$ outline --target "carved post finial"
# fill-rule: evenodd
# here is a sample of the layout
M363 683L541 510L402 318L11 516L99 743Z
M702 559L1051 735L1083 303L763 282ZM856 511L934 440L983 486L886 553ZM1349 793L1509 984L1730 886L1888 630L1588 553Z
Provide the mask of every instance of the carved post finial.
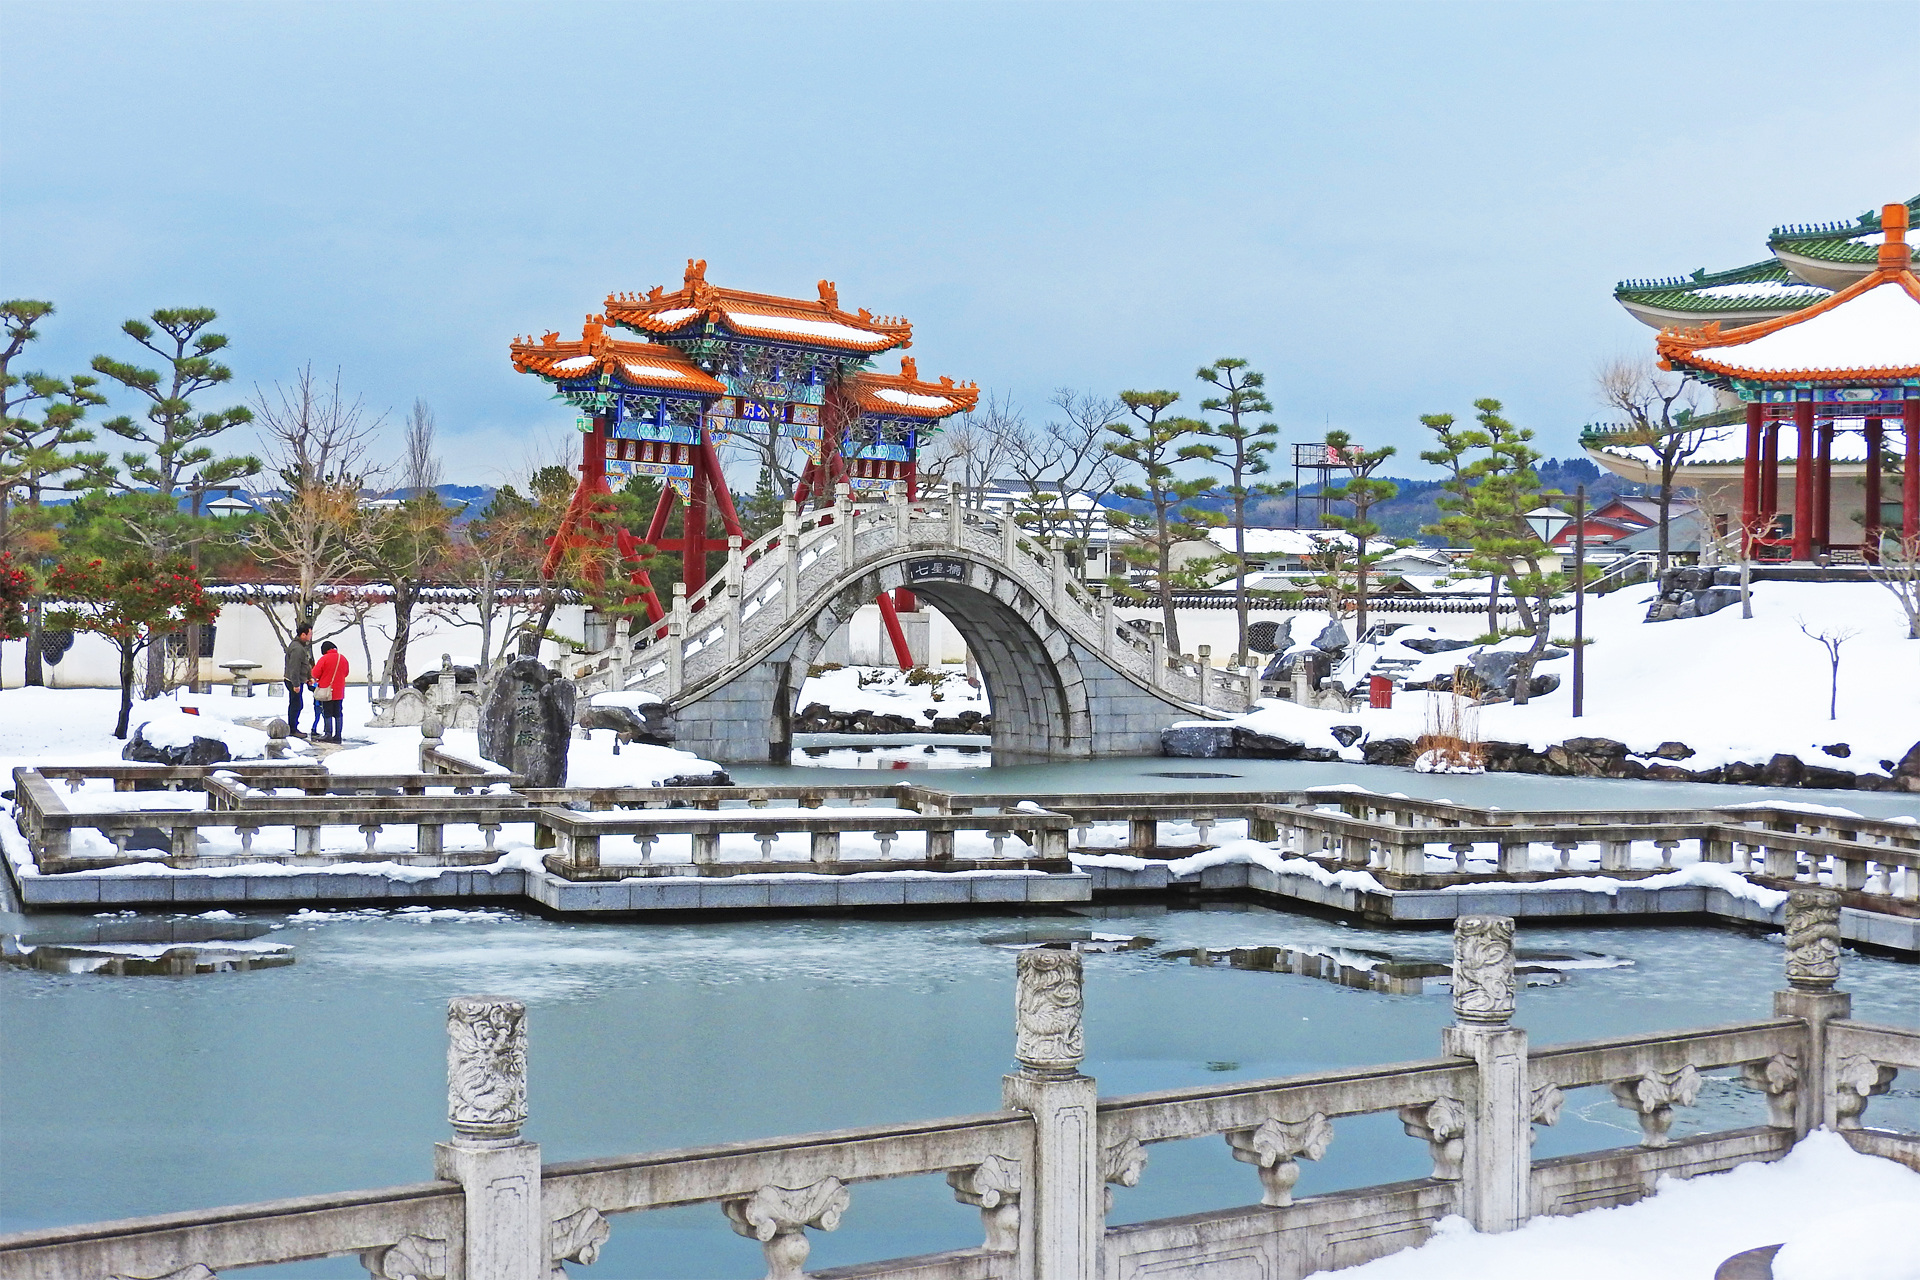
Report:
M1471 1024L1500 1025L1509 1024L1515 1009L1513 949L1514 921L1511 917L1488 915L1465 915L1456 919L1453 953L1453 1009L1458 1021Z
M1068 947L1042 946L1019 952L1017 964L1016 1014L1017 1018L1016 1056L1024 1073L1060 1077L1076 1075L1084 1055L1082 1025L1083 1001L1081 955Z
M448 1117L459 1140L489 1142L514 1140L527 1119L526 1088L527 1034L525 1004L504 996L474 995L451 997L448 1008Z
M1839 976L1840 935L1839 924L1839 894L1829 889L1807 888L1790 890L1785 918L1786 974L1791 989L1824 992L1832 989Z

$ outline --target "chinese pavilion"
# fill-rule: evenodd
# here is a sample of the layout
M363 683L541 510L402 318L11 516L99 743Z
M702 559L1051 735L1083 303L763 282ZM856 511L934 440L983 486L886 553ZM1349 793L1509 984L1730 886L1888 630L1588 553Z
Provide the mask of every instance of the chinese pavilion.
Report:
M514 368L541 378L576 411L583 442L580 482L542 570L551 577L569 550L585 547L615 548L628 559L644 544L680 553L689 596L707 582L706 553L728 550L727 537L744 537L717 451L736 437L788 442L806 460L794 497L802 504L829 505L842 482L858 493L903 486L909 499L917 496L919 447L939 420L974 408L979 393L973 384L919 381L914 360L903 356L899 374L874 372L870 361L885 351L911 346L912 326L902 318L841 310L834 283L822 280L812 301L719 288L707 283L705 261L689 261L680 289L609 295L600 314L588 317L578 341L562 341L557 333L518 339L510 347ZM664 490L642 535L605 524L609 479L657 476ZM882 612L900 658L907 658L895 606L913 608L911 597L881 599ZM646 573L632 575L652 621L665 616ZM665 537L675 504L683 508L682 537ZM710 539L707 527L717 513L723 536ZM608 326L628 330L633 337L614 337Z
M1897 423L1902 437L1898 526L1902 538L1920 537L1920 285L1907 239L1909 205L1888 204L1879 218L1873 264L1842 285L1839 273L1829 277L1837 291L1770 318L1725 329L1718 320L1697 328L1664 328L1656 343L1662 366L1694 377L1737 401L1745 409L1740 504L1742 529L1749 546L1807 562L1816 556L1855 553L1875 559L1890 513L1883 498L1888 426ZM1836 442L1854 436L1863 466L1861 500L1858 541L1835 539L1834 466ZM1785 446L1791 448L1793 484L1790 514L1781 501L1779 473ZM1791 424L1791 437L1783 443L1781 426Z

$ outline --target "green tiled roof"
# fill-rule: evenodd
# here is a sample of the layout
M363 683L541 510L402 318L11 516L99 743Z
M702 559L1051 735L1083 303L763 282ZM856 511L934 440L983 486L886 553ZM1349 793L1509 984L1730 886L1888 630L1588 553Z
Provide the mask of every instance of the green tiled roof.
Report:
M1775 258L1714 274L1699 269L1690 276L1651 280L1628 280L1616 285L1615 298L1651 307L1708 314L1765 308L1786 312L1810 305L1826 295L1826 291L1809 285L1790 274ZM1745 293L1729 287L1760 284L1761 288ZM1728 289L1725 294L1705 294L1708 289ZM1785 286L1794 290L1789 294L1769 286Z
M1784 249L1804 257L1840 263L1871 263L1877 260L1877 245L1858 242L1860 238L1878 233L1882 229L1879 210L1860 215L1853 223L1839 222L1813 225L1798 224L1774 228L1768 240L1769 247L1776 250ZM1920 195L1906 202L1910 211L1920 215Z
M1623 423L1584 424L1580 429L1580 443L1586 447L1607 448L1618 444L1621 437L1630 435L1636 430L1631 424ZM1744 406L1694 415L1684 420L1684 429L1719 428L1743 423L1745 419Z

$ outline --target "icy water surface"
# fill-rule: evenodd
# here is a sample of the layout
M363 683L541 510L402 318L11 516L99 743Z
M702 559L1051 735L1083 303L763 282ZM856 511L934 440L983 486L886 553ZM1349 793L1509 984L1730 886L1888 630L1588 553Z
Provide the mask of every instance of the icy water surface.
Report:
M909 744L833 748L803 766L735 765L728 769L739 783L802 785L810 782L875 783L874 770L914 770L916 782L952 791L1009 793L1096 792L1281 791L1336 784L1358 785L1379 792L1515 809L1613 809L1713 807L1758 802L1826 805L1873 817L1920 816L1920 794L1611 779L1558 778L1526 774L1429 775L1402 768L1331 762L1114 757L1078 762L991 765L990 758L956 749Z
M63 974L0 966L0 1231L426 1179L444 1122L444 1002L453 993L502 992L531 1005L530 1136L555 1160L991 1110L1011 1061L1014 948L1040 930L1083 930L1111 940L1087 957L1087 1070L1112 1094L1434 1056L1449 997L1432 972L1448 956L1445 933L1385 933L1261 909L1167 911L1129 908L1037 917L780 920L631 925L560 923L502 913L416 912L382 916L263 917L298 956L292 967L176 979ZM1688 928L1522 929L1519 944L1535 961L1518 1017L1537 1043L1764 1017L1781 964L1778 938ZM934 1177L856 1187L841 1228L814 1236L813 1268L978 1244L978 1216ZM613 1238L591 1276L752 1277L764 1271L758 1244L734 1236L716 1205L615 1218ZM1115 1222L1253 1203L1259 1182L1218 1137L1156 1146L1140 1187L1115 1191ZM1421 1175L1429 1166L1424 1146L1385 1116L1340 1121L1326 1160L1305 1167L1302 1193ZM1845 982L1863 1019L1920 1024L1920 968L1848 954ZM1601 1089L1572 1095L1559 1127L1539 1133L1541 1155L1632 1143L1638 1131ZM1757 1095L1716 1075L1675 1132L1755 1122L1765 1113ZM1322 976L1196 962L1193 950L1292 947L1294 965ZM1911 1073L1868 1111L1870 1120L1920 1129ZM338 1259L273 1270L275 1275L363 1277L357 1261Z

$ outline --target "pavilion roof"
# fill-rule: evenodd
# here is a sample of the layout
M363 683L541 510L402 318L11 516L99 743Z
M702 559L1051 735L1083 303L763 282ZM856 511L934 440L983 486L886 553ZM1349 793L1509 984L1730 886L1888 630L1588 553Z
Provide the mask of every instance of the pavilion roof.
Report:
M916 365L912 357L902 356L901 373L891 374L863 371L851 375L842 385L862 412L933 420L972 410L978 402L979 391L976 383L957 384L949 377L942 376L937 383L918 381Z
M1829 296L1831 291L1821 286L1809 284L1792 275L1776 258L1720 272L1695 271L1691 276L1651 280L1628 280L1616 286L1615 297L1624 304L1671 312L1697 313L1704 317L1727 313L1773 312L1783 314L1806 307Z
M1716 381L1799 382L1848 382L1920 377L1920 285L1905 238L1908 208L1892 203L1885 207L1883 243L1876 247L1878 266L1853 284L1792 314L1723 331L1717 321L1698 329L1664 329L1655 343L1664 367L1703 373Z
M554 381L596 380L605 372L628 388L663 393L679 392L716 396L727 394L726 386L693 363L682 351L669 345L617 339L605 334L604 317L588 316L580 341L560 341L557 331L545 334L537 343L530 337L517 338L509 349L515 369Z
M1869 264L1878 262L1878 248L1884 241L1882 212L1864 213L1851 223L1801 224L1778 227L1773 230L1768 241L1769 248L1823 261L1848 264ZM1920 195L1905 202L1908 215L1907 226L1920 212Z
M646 294L611 294L606 301L606 315L613 323L654 336L693 336L714 322L743 337L852 353L867 357L892 348L911 346L912 326L904 317L875 316L864 309L851 313L839 309L836 286L830 281L820 280L817 302L715 287L705 281L706 261L690 259L681 289L670 293L658 286Z

